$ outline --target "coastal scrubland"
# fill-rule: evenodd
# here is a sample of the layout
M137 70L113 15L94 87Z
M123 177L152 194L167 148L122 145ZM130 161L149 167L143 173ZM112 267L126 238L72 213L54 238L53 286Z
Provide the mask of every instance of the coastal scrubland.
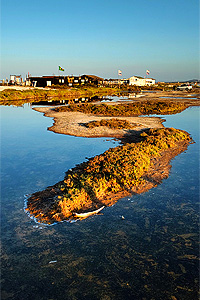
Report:
M82 104L71 104L68 106L62 106L55 108L55 112L75 111L84 113L88 114L108 116L134 116L154 114L174 114L183 111L187 106L186 104L181 102L165 101L154 101L146 100L148 101L143 101L127 103L114 105L106 104L105 103L96 105L97 104L90 104L86 103Z
M70 170L66 174L64 180L53 186L48 188L44 191L33 194L27 201L27 211L40 222L45 223L51 223L66 220L71 220L76 218L75 213L83 212L100 208L100 207L113 205L118 199L133 193L140 193L160 183L162 179L167 177L169 170L169 160L173 157L186 149L191 140L189 134L183 131L171 128L164 128L160 129L151 129L141 133L137 142L125 144L108 150L102 154L94 157Z
M13 105L13 101L16 101L16 104L20 101L21 104L28 102L33 101L44 99L72 99L78 97L82 97L86 96L91 97L95 95L110 95L114 93L119 92L119 88L117 87L99 87L91 86L93 87L67 88L57 88L41 89L33 88L26 90L24 90L6 89L0 92L0 104L3 105Z
M179 91L173 91L173 87L166 84L160 84L153 86L142 86L144 87L124 85L118 86L119 85L111 86L80 86L74 87L62 86L58 86L60 85L44 88L23 87L17 86L8 86L4 89L0 91L0 105L13 105L20 106L26 103L40 101L45 99L48 100L61 100L66 99L71 100L75 98L86 97L101 96L112 95L122 93L139 93L142 91L147 91L151 92L154 97L161 96L161 94L166 95L170 94L172 96L176 95L184 98L192 95L190 94L199 95L199 88L193 88L189 95L186 91L177 92ZM158 92L158 95L155 94Z
M108 127L112 129L131 129L135 127L136 125L137 124L132 124L128 121L127 120L123 120L115 118L111 118L113 119L102 119L99 121L93 121L83 124L88 128L93 128L97 127L104 126Z

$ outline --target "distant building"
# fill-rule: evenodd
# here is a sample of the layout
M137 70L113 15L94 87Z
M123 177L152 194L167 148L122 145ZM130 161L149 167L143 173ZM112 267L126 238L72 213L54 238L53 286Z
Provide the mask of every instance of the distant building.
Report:
M129 78L129 85L145 86L155 85L155 79L151 78L145 78L138 76L133 76Z
M127 79L105 79L104 82L105 85L111 85L109 86L116 85L120 85L124 84L140 86L147 86L154 85L155 83L155 79L149 78L145 78L138 76L133 76Z
M55 85L59 85L76 86L84 85L89 84L99 85L103 84L103 78L93 75L70 76L57 76L53 75L53 76L31 77L33 76L27 78L26 83L26 85L28 85L36 87L43 87Z
M148 86L155 85L155 79L151 78L145 78L138 76L133 76L127 79L104 79L94 75L68 76L61 76L53 75L51 76L43 76L39 77L29 76L26 80L26 85L37 87L43 87L55 85L66 85L71 87L74 86L78 86L83 85L92 84L96 86L105 85L113 86L118 85L129 85L144 86ZM14 85L18 77L12 78L13 82ZM18 76L16 75L10 75L13 76Z
M104 85L111 85L109 86L116 85L129 84L129 80L127 79L106 79L103 81Z
M9 84L13 85L17 85L15 84L20 85L22 83L22 79L21 75L10 75L10 79Z

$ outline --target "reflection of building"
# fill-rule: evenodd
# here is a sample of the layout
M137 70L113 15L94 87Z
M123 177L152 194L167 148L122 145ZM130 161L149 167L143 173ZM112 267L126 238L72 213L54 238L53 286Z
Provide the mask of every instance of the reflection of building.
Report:
M39 101L30 103L33 105L39 105L37 106L43 105L54 106L62 104L63 105L71 103L93 102L102 101L104 98L104 96L95 96L91 97L83 97L71 99L66 99L62 100L57 97L57 98L46 100L42 100L38 102Z
M128 96L129 99L137 98L142 97L145 95L142 93L129 93Z
M21 75L10 75L10 79L9 83L14 85L15 84L20 85L22 83L22 79Z
M61 85L74 86L78 86L88 84L101 85L103 82L103 78L93 75L82 75L80 76L48 76L36 77L32 77L32 76L27 78L27 85L30 85L36 87L43 87L55 85Z
M147 86L154 85L155 83L155 79L149 78L145 78L138 76L133 76L129 78L129 85L145 86Z

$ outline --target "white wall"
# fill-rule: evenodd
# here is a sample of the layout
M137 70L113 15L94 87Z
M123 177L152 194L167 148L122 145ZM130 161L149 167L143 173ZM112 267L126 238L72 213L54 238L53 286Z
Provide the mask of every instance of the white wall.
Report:
M133 76L129 78L129 85L145 86L146 85L154 85L155 83L155 79L149 78L142 78L135 76Z
M155 79L150 78L146 78L145 81L146 81L146 85L154 85L155 83Z

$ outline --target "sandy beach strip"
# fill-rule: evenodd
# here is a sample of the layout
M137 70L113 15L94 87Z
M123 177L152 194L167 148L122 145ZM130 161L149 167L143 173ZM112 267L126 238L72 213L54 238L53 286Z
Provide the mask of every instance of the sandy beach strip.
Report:
M0 86L0 92L8 89L12 90L23 91L29 90L32 89L32 90L35 89L45 90L49 90L50 88L37 87L37 88L29 86L18 86L14 85L12 86Z

